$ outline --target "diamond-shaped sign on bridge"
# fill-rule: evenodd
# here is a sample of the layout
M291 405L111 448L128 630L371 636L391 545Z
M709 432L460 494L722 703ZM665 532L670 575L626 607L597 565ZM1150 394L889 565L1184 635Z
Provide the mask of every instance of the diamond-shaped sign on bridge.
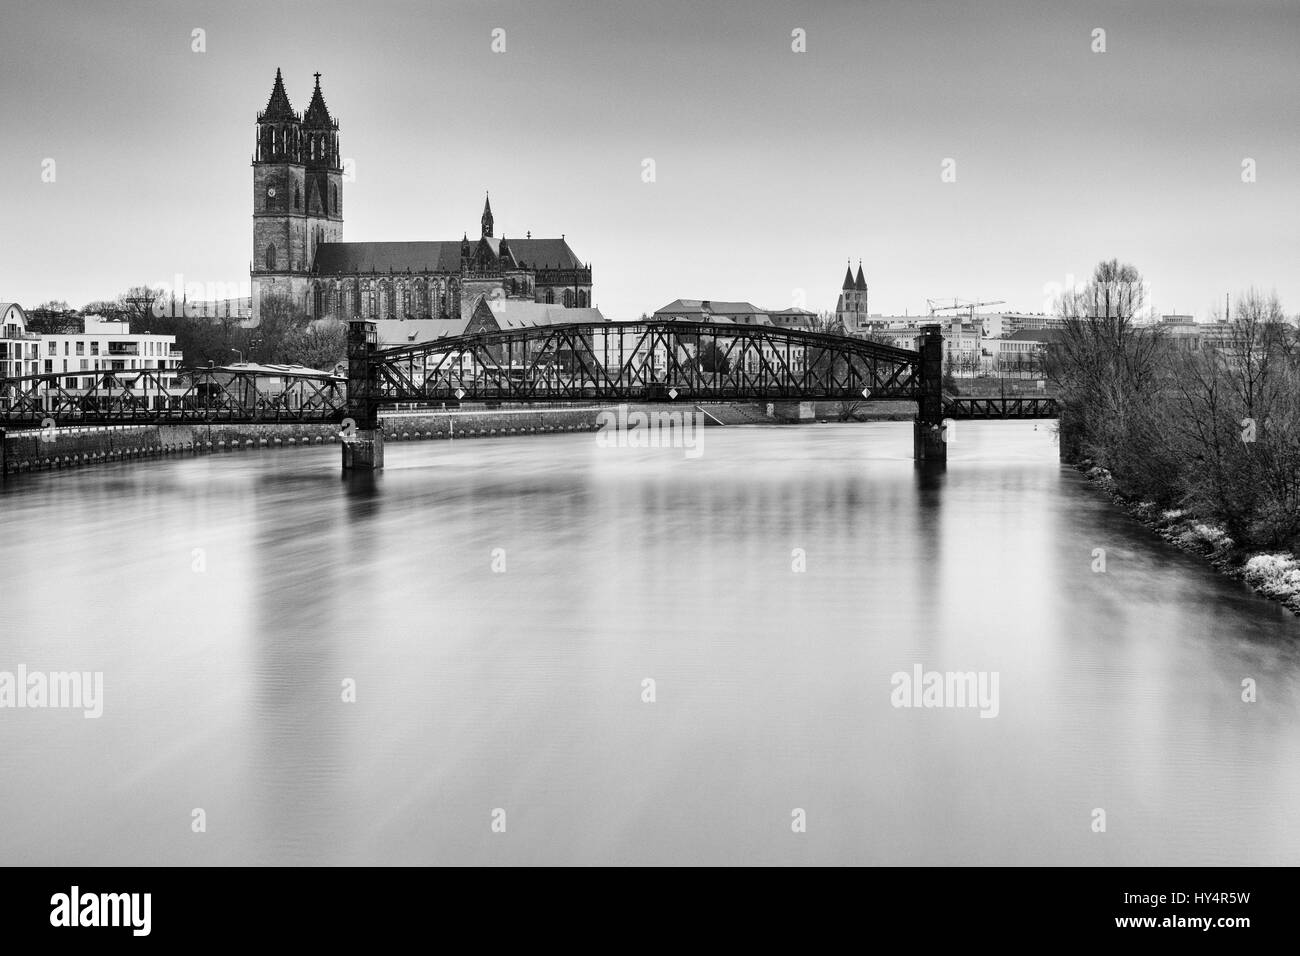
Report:
M870 398L870 388L864 388L861 393L864 398Z
M454 393L457 400L461 400L466 393L462 388L457 388Z
M670 399L674 399L674 401L678 394L677 389L671 387L668 392Z

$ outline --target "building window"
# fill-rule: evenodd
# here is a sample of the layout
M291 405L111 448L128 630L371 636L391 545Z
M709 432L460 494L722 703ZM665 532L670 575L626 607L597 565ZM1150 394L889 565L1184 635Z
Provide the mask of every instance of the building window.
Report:
M301 205L301 194L300 189L297 183L295 183L294 190L294 208L299 209Z
M272 243L267 246L265 257L266 266L267 270L276 270L276 252L275 245Z
M313 315L319 319L323 314L323 291L318 285L314 290Z
M48 374L54 372L53 365L53 361L48 359L44 363L44 372Z
M57 355L57 342L53 340L50 340L47 345L47 354L52 355Z
M90 353L92 356L99 355L99 344L96 340L90 343Z
M544 300L546 304L554 304L554 293L553 289L548 288L545 293Z

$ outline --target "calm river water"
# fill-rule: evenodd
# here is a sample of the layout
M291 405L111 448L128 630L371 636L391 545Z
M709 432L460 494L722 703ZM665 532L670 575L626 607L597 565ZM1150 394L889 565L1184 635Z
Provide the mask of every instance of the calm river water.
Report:
M249 452L11 478L1 494L0 670L103 672L103 716L63 709L0 709L0 861L37 864L480 863L1300 864L1300 622L1134 524L1057 459L1047 424L961 423L946 472L926 473L912 463L910 423L708 429L698 459L672 449L598 448L592 434L388 445L387 469L376 477L341 478L338 447ZM985 720L975 708L893 707L893 674L923 670L998 673L997 717ZM1242 679L1256 681L1258 702L1242 702ZM1093 572L1096 548L1105 549L1106 573ZM1105 833L1093 832L1094 809L1105 810Z

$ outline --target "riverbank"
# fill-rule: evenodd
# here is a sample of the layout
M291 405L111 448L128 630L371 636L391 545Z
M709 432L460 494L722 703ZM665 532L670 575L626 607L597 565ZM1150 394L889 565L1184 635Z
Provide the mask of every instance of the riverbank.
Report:
M0 475L78 468L106 462L340 443L339 424L209 424L102 426L9 432L3 436ZM481 438L596 430L600 407L572 408L473 410L454 412L381 414L386 442Z
M1124 511L1178 549L1201 556L1222 573L1234 579L1243 581L1258 593L1276 601L1300 617L1300 559L1290 553L1248 552L1241 550L1222 528L1187 511L1175 509L1162 509L1152 502L1134 500L1118 492L1115 480L1107 469L1093 465L1088 459L1074 465L1086 478L1104 491Z

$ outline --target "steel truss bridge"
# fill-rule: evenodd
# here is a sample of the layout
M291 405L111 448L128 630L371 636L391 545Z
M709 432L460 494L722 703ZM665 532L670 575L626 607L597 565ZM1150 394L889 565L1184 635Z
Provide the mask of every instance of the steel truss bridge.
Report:
M212 368L62 372L0 380L0 427L29 428L43 425L329 423L353 419L360 428L377 428L380 407L396 403L423 403L704 402L916 401L919 421L934 425L943 419L1044 418L1058 415L1055 400L1034 398L976 399L943 396L941 389L942 342L937 327L925 329L920 352L849 337L776 327L666 321L561 324L448 337L417 345L378 349L374 324L358 320L348 326L348 376L317 374L270 375L266 369Z
M377 395L381 402L441 401L673 401L678 402L915 399L920 395L919 353L852 338L774 327L664 321L572 324L475 334L381 351L374 355Z
M58 427L79 425L303 423L340 421L346 416L347 378L322 374L271 377L266 372L205 368L175 370L156 369L50 373L18 378L0 378L0 427L17 428L53 424ZM67 385L73 379L83 388Z

